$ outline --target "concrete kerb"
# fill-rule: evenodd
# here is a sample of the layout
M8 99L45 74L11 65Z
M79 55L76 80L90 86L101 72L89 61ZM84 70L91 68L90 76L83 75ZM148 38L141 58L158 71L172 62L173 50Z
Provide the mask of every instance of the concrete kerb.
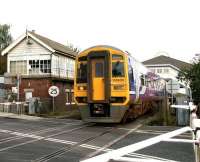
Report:
M40 120L45 118L40 117L25 115L21 115L20 113L20 115L12 113L10 113L0 112L0 117L9 118L17 119L32 120Z

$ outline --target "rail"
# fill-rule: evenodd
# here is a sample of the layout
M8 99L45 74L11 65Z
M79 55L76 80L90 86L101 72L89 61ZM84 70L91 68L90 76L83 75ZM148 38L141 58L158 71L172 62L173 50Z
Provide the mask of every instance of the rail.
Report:
M195 162L200 162L200 119L198 119L196 114L197 108L196 106L191 103L190 102L189 106L181 105L172 105L171 107L177 108L188 109L190 110L190 126L188 126L160 135L143 141L127 146L123 147L119 149L102 154L85 160L80 161L83 162L107 162L111 161L122 162L132 162L141 161L141 160L141 159L126 157L126 155L145 148L157 143L162 142L160 141L175 142L192 143L194 147L195 158ZM193 138L192 140L186 139L180 139L172 138L187 132L189 131L193 134ZM142 159L142 162L143 161L148 162L152 160L148 159Z

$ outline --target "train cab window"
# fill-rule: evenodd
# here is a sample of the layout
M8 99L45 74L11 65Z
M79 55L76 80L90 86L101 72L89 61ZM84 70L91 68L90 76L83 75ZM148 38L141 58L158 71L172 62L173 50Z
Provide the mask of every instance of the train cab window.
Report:
M123 56L121 55L112 54L112 60L123 60Z
M101 62L97 62L95 65L95 77L103 77L104 73L103 67L103 63Z
M112 62L112 77L124 77L124 63L122 62L116 61L118 62Z
M87 63L80 63L79 65L78 63L77 74L77 83L87 83Z

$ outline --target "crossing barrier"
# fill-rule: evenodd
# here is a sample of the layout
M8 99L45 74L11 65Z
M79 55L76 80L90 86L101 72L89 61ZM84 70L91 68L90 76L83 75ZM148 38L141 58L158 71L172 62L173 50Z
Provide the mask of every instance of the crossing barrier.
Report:
M82 161L80 162L120 162L132 162L141 161L148 162L152 160L150 159L145 159L131 158L126 156L134 152L145 148L162 141L173 142L178 142L189 143L193 144L194 148L195 158L195 162L200 162L200 119L198 119L196 114L197 108L196 106L191 103L187 106L188 105L173 105L170 107L178 108L189 109L190 111L190 126L188 126L157 136L137 143L127 146L123 147L119 149L108 152ZM189 140L190 139L177 139L173 137L175 137L182 134L187 132L191 132L193 136L193 139ZM154 160L151 161L155 161L155 158Z

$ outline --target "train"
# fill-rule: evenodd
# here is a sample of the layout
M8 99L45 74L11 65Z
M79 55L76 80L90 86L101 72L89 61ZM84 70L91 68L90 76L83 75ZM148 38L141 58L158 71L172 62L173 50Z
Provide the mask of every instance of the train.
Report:
M74 98L77 105L80 111L82 120L87 122L104 123L118 123L127 121L127 119L136 118L141 115L151 110L158 105L161 100L163 96L163 92L165 84L165 81L157 75L148 70L145 66L134 58L129 52L123 51L115 47L106 45L97 45L89 48L79 53L76 58L75 69L74 92Z

